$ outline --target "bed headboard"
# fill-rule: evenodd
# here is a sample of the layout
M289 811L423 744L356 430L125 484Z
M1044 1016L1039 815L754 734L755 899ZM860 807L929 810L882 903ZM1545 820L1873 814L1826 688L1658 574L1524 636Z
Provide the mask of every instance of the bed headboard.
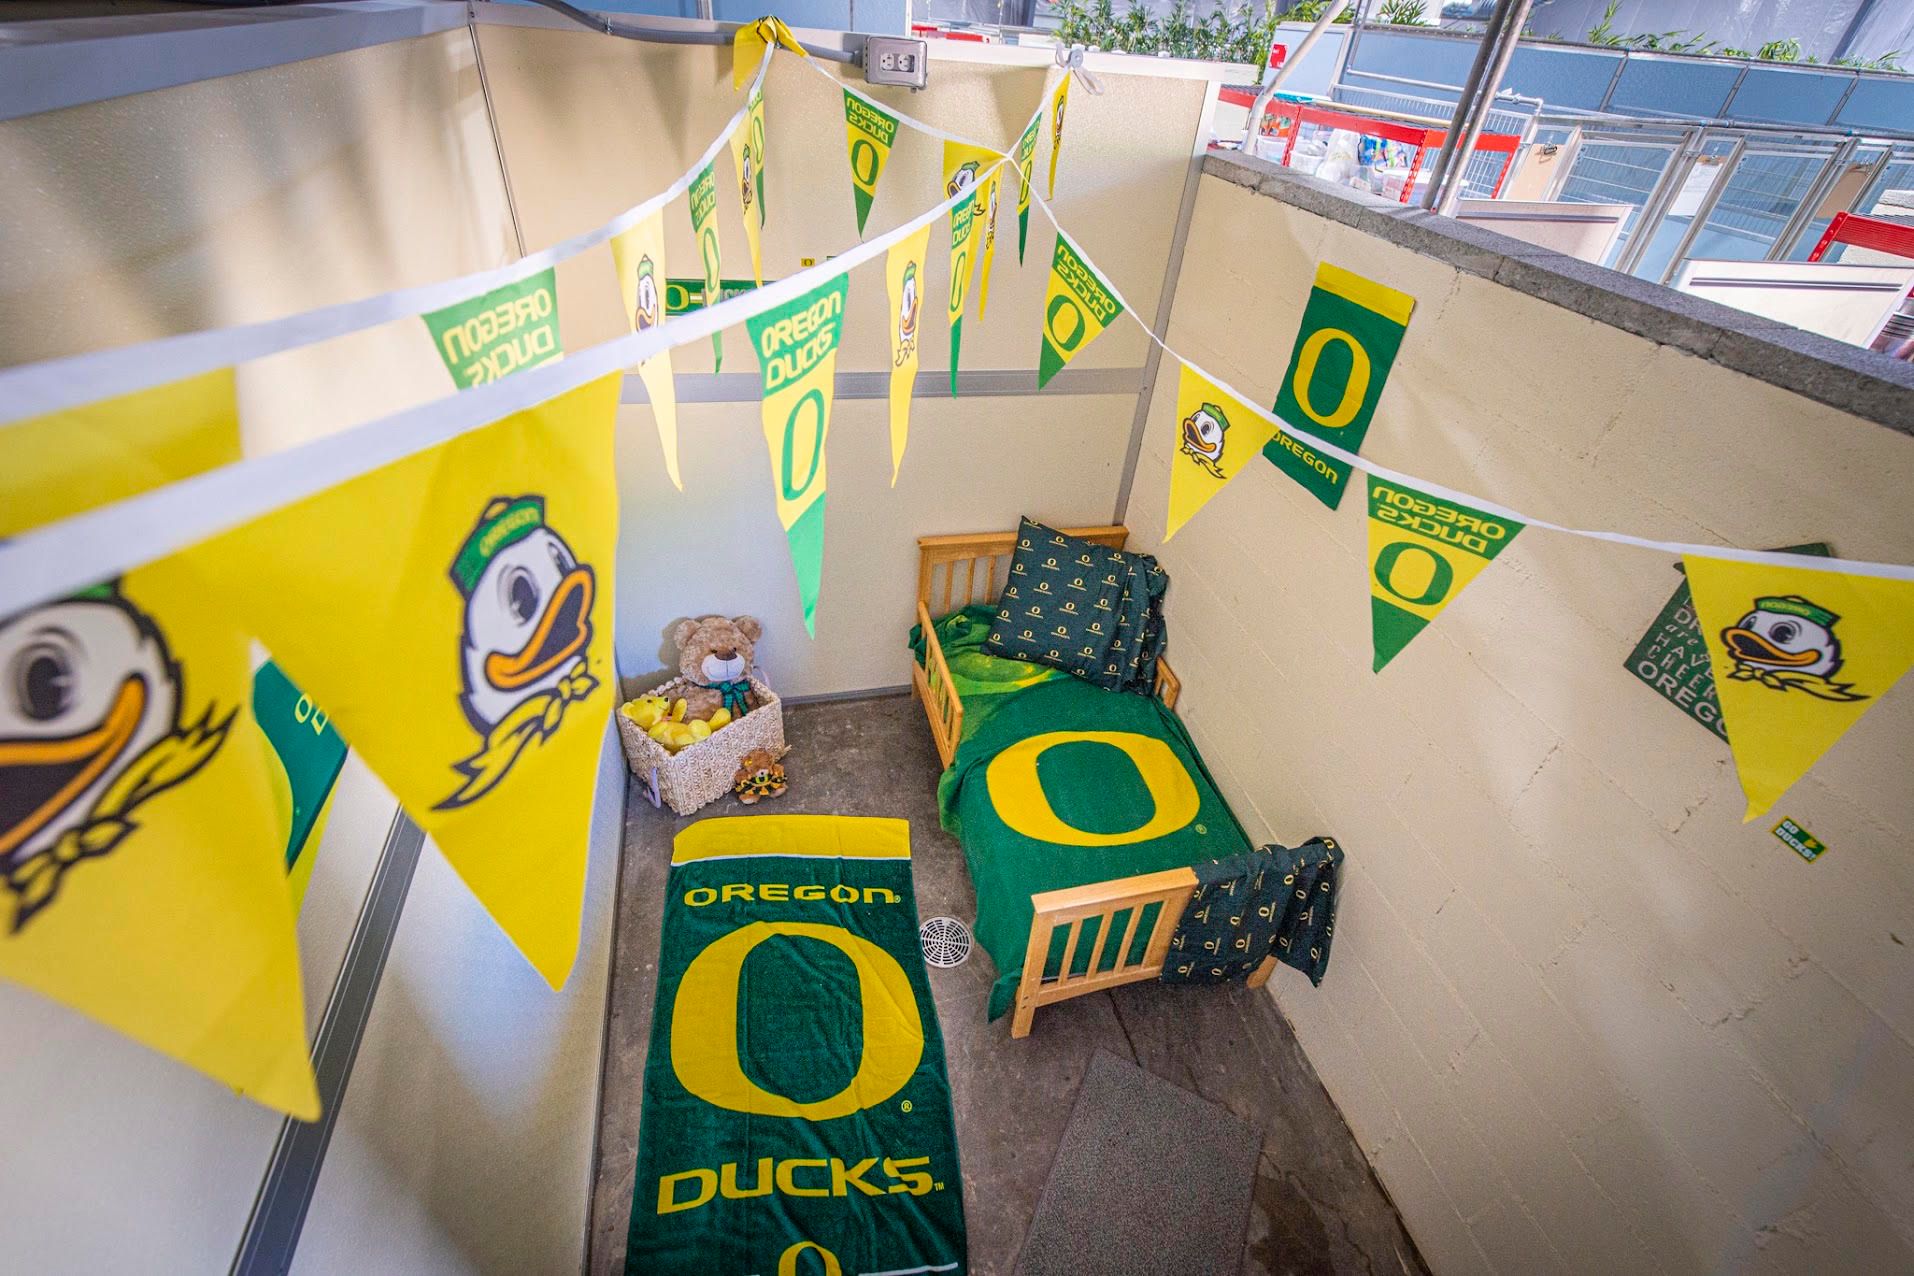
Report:
M935 618L972 603L994 601L1007 583L1010 557L1015 552L1017 533L1013 532L918 537L920 560L918 601ZM1127 540L1127 528L1119 525L1057 529L1068 535L1120 550Z

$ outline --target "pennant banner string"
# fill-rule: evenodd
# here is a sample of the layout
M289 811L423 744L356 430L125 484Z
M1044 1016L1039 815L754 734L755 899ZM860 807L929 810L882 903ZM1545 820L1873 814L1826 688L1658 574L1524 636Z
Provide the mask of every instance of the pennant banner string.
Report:
M897 228L859 244L824 262L730 299L605 342L578 353L276 453L244 459L54 523L0 543L0 618L64 596L261 516L284 505L488 425L610 373L634 367L665 350L690 343L796 299L834 277L888 252L888 248L942 217L971 192L946 199ZM1009 161L998 159L985 172Z
M602 225L499 268L250 324L177 335L144 343L75 355L0 371L0 437L8 425L261 358L453 305L527 278L597 246L632 228L687 191L698 173L713 161L745 118L749 97L738 109L691 167L668 187ZM773 48L767 47L750 92L758 92L767 74Z
M446 400L420 406L272 456L253 458L69 519L0 545L0 616L57 598L329 486L534 405L592 379L715 332L790 300L835 274L861 264L951 210L960 199L953 196L907 223L825 262L749 293ZM120 394L418 312L544 268L547 256L568 248L575 253L610 238L682 191L743 121L742 108L695 166L671 188L588 235L494 272L247 327L184 336L0 372L0 424ZM1535 527L1663 553L1914 581L1914 566L1796 555L1658 540L1559 524L1379 464L1282 419L1170 348L1110 282L1109 290L1159 350L1198 370L1262 417L1355 469ZM894 110L900 122L929 136L979 145ZM1032 190L1032 200L1061 235L1062 227L1046 198ZM376 317L340 326L339 314L362 310ZM835 85L863 98L811 59L803 60ZM755 83L761 85L776 46L768 46ZM1028 175L1009 156L996 161ZM287 333L317 330L289 342ZM279 340L258 341L262 330Z

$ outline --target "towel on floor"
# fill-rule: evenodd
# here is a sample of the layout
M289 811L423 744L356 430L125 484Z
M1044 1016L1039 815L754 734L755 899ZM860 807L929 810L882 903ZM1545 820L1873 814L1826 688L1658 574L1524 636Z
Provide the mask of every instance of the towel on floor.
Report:
M1270 955L1302 972L1320 986L1329 958L1343 853L1334 839L1317 837L1293 849L1275 843L1247 853L1192 865L1199 882L1173 938L1161 979L1171 983L1215 983L1250 974Z

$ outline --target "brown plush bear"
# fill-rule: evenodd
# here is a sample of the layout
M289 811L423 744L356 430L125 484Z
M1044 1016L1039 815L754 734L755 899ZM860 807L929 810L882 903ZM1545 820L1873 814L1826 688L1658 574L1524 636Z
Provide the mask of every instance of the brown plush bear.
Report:
M687 719L709 719L721 707L729 710L733 719L742 717L759 703L746 678L753 671L754 643L762 636L761 622L747 615L730 619L714 615L678 623L672 638L680 650L678 666L683 677L698 685L683 691Z

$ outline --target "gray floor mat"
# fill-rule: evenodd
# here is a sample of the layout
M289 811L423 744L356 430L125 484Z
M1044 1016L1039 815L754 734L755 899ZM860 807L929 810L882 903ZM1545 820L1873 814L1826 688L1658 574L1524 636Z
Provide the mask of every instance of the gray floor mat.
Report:
M1100 1276L1221 1276L1239 1271L1261 1142L1260 1134L1225 1109L1109 1053L1097 1051L1085 1075L1017 1264L1019 1276L1096 1273Z

